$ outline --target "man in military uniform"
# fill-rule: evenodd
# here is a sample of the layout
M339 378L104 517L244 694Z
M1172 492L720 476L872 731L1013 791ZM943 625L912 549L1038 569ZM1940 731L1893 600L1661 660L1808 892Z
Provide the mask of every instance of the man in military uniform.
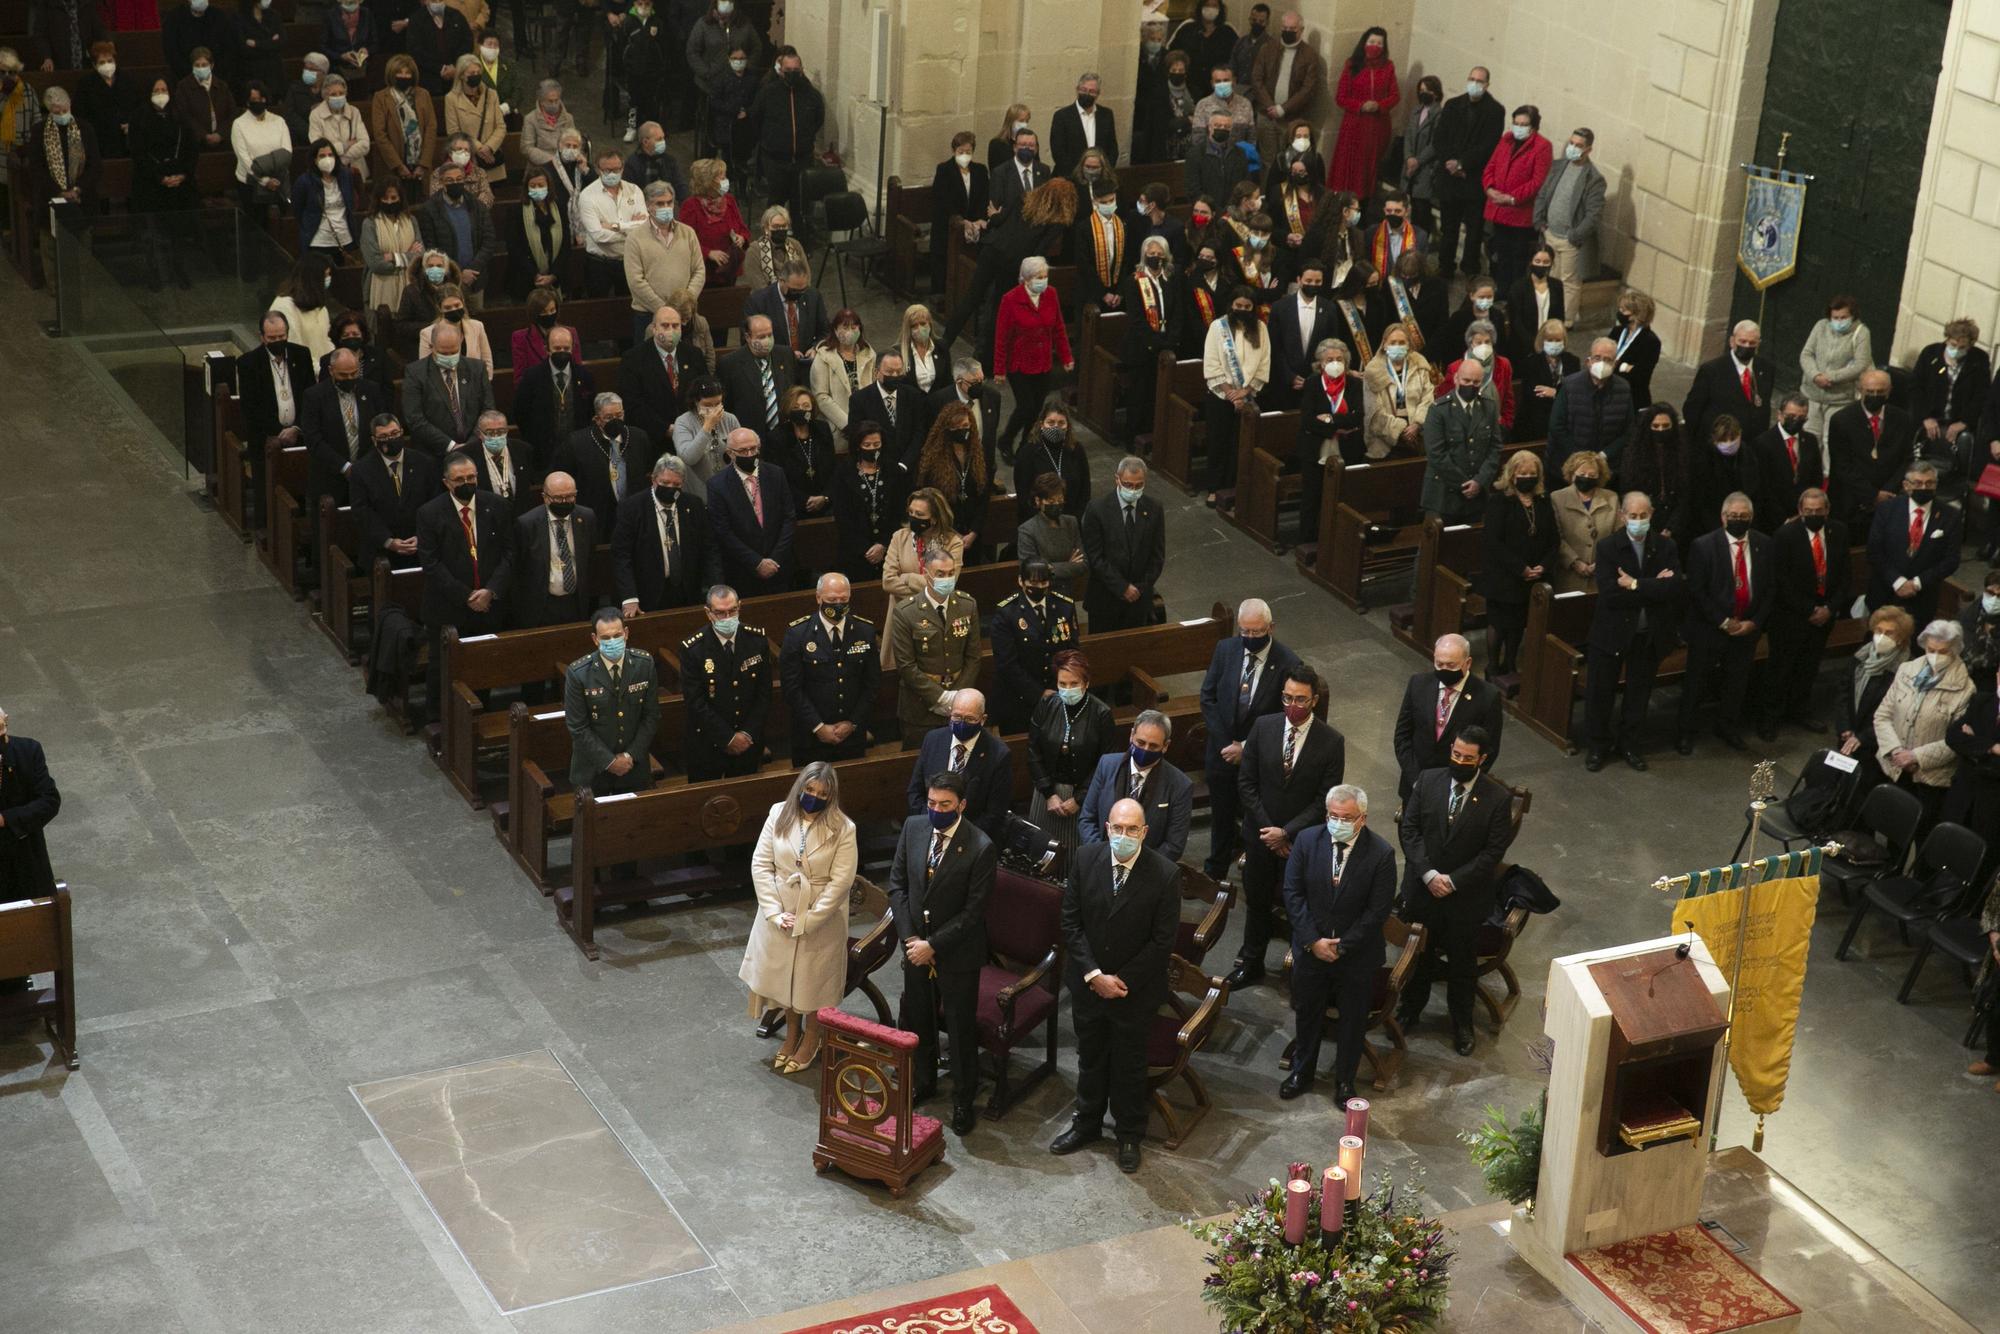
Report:
M899 670L898 715L905 750L920 748L927 733L947 721L956 691L976 684L980 665L980 622L976 600L956 590L958 563L947 550L936 548L928 557L924 593L901 603L892 617L890 629L893 654Z
M609 607L595 614L593 629L596 651L570 664L565 673L566 722L572 738L570 777L575 788L588 788L597 796L641 791L651 786L650 748L659 724L658 678L654 658L645 651L627 647L623 617Z
M728 585L719 584L710 589L704 603L709 625L680 644L680 678L686 716L685 765L690 782L755 773L765 754L764 733L771 702L772 651L763 630L740 624L738 593Z
M846 576L832 571L821 576L816 587L817 613L799 618L789 625L780 654L780 674L790 725L790 756L796 768L821 759L828 762L862 756L869 743L869 723L880 680L880 648L873 623L850 614L851 584Z
M1027 731L1033 710L1042 698L1054 692L1055 682L1050 660L1056 652L1076 647L1079 635L1076 606L1071 598L1051 591L1052 573L1048 562L1037 559L1022 562L1019 578L1020 591L999 602L989 627L996 669L996 685L991 703L995 727L1003 736Z

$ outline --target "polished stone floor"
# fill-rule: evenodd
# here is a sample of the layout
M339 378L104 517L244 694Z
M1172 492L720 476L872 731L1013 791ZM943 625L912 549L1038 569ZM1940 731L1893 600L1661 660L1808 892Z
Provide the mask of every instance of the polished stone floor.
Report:
M49 842L76 895L83 1069L67 1076L26 1040L0 1038L0 1328L100 1331L693 1331L1103 1240L1214 1212L1331 1134L1326 1101L1275 1099L1288 1016L1270 989L1235 997L1202 1064L1218 1105L1180 1153L1152 1146L1141 1174L1123 1178L1106 1154L1055 1160L1043 1148L1065 1122L1075 1057L1065 1028L1062 1072L1001 1122L985 1122L902 1200L809 1167L817 1074L780 1078L746 1025L736 976L748 912L742 900L641 916L607 928L618 962L586 964L501 848L415 744L390 725L305 616L210 514L87 358L34 330L48 305L0 270L0 690L15 731L42 739L67 799ZM2000 1211L1989 1182L2000 1095L1963 1075L1964 987L1937 967L1905 1008L1892 999L1908 956L1889 931L1869 932L1850 963L1830 957L1846 915L1823 904L1786 1106L1770 1126L1765 1159L1889 1260L1977 1324L2000 1330L1990 1290ZM551 1053L714 1263L687 1274L504 1316L350 1088L540 1050ZM1669 929L1652 877L1724 858L1738 837L1748 762L1715 746L1597 775L1514 728L1500 772L1535 795L1516 857L1548 878L1564 907L1533 924L1514 955L1528 995L1508 1026L1459 1059L1433 1024L1418 1031L1398 1088L1376 1095L1376 1162L1424 1167L1435 1206L1450 1211L1488 1202L1456 1136L1489 1104L1516 1108L1536 1096L1535 1021L1549 957ZM1350 739L1350 775L1391 805L1390 725L1405 677L1426 664L1389 638L1383 614L1354 615L1184 495L1156 487L1169 510L1167 601L1176 612L1259 593L1275 605L1278 634L1336 682L1332 718ZM1732 1098L1721 1122L1724 1145L1746 1142L1751 1120ZM1790 778L1812 741L1793 731L1773 751ZM892 328L897 310L875 293L862 306L872 329ZM1095 450L1101 486L1114 456Z

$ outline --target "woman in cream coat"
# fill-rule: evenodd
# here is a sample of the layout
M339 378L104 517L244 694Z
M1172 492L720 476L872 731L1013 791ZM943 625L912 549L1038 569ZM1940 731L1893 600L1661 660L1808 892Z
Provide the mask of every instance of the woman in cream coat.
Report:
M1879 765L1885 777L1919 796L1925 813L1919 830L1927 830L1937 817L1956 770L1958 755L1950 749L1947 737L1950 726L1964 713L1974 694L1972 682L1962 660L1963 631L1956 621L1941 619L1931 621L1916 638L1919 652L1899 668L1873 718Z
M858 863L856 827L840 808L838 775L831 764L815 761L801 771L786 799L771 808L751 858L752 881L758 905L739 976L750 988L749 1012L755 1018L776 1007L785 1010L789 1031L772 1067L789 1074L811 1067L818 1056L821 1038L814 1015L821 1008L838 1004L846 990L849 902Z
M1406 328L1399 322L1386 326L1377 353L1364 367L1365 447L1369 460L1386 459L1392 452L1421 453L1421 428L1435 397L1436 373L1422 354L1410 348ZM1393 347L1404 350L1400 363L1390 355Z
M884 671L893 672L898 668L892 655L890 625L900 603L921 594L926 584L926 561L929 553L942 546L962 566L963 548L948 500L935 488L926 487L913 491L906 502L906 515L924 526L920 536L911 521L894 531L883 559L883 586L889 595L881 635L881 660Z

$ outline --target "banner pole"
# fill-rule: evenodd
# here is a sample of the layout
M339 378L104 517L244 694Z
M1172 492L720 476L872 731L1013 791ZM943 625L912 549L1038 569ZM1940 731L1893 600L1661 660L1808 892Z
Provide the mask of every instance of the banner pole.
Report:
M1739 909L1734 956L1732 962L1728 1011L1725 1020L1723 1047L1725 1077L1729 1076L1740 979L1743 967L1752 894L1762 877L1763 861L1756 859L1757 840L1768 801L1775 791L1775 763L1765 759L1754 766L1749 786L1751 827L1748 844L1753 860L1746 865ZM1715 1118L1711 1126L1711 1153L1718 1145L1721 1108L1719 1099Z

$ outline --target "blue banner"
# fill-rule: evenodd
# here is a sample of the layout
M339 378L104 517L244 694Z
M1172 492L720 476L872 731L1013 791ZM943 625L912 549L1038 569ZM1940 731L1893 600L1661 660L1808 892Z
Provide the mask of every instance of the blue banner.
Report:
M1747 164L1744 169L1749 177L1745 198L1737 259L1739 268L1759 292L1795 273L1807 178L1802 175Z

